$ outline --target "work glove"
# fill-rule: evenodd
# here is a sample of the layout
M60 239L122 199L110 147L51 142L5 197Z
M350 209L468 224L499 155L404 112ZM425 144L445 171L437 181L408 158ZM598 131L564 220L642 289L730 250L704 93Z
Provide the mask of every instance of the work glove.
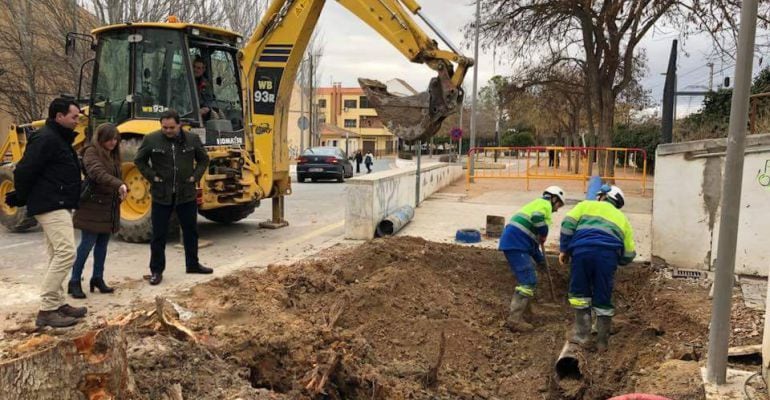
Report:
M559 254L559 263L562 265L566 265L570 263L570 258L569 254L563 252Z
M11 191L7 193L4 200L6 204L10 207L16 207L20 206L16 191Z

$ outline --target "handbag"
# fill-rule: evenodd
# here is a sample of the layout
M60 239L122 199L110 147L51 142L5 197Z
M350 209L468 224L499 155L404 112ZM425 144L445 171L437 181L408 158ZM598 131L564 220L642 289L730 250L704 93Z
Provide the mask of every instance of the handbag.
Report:
M86 176L81 182L80 201L86 201L91 199L93 195L94 191L94 184L91 179Z

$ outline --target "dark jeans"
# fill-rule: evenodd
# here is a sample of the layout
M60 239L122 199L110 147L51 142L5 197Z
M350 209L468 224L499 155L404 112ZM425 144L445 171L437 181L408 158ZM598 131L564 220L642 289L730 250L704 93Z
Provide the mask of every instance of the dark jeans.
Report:
M92 249L94 250L92 279L99 279L103 278L103 274L108 244L111 235L108 233L97 233L81 230L81 237L72 271L71 282L80 282L82 277L82 273L87 259Z
M368 163L366 164L365 164L367 169L367 173L371 173L372 169L372 164Z
M361 163L357 161L356 164L356 173L360 173L360 165Z
M185 254L185 262L187 267L195 267L199 264L198 255L197 210L196 200L180 204L164 205L153 202L151 212L152 228L150 269L152 273L163 273L165 266L165 250L169 224L170 219L173 211L175 211L182 229Z

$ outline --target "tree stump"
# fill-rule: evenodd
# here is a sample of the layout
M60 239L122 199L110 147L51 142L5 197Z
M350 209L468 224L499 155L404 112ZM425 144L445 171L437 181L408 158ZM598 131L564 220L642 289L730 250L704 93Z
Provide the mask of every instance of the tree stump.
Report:
M130 396L128 363L126 351L126 339L121 326L110 326L105 329L90 331L79 337L61 340L51 347L33 352L12 360L0 362L0 399L71 400L94 400L123 399Z

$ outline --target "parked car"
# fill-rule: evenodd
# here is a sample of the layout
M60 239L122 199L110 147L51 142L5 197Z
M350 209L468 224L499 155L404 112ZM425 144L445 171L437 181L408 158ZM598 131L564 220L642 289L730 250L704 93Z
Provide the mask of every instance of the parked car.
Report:
M305 150L299 158L297 165L297 181L302 182L309 178L314 182L320 179L335 179L339 182L344 182L344 179L352 177L354 173L352 163L345 156L344 152L340 149L336 147L314 147Z

